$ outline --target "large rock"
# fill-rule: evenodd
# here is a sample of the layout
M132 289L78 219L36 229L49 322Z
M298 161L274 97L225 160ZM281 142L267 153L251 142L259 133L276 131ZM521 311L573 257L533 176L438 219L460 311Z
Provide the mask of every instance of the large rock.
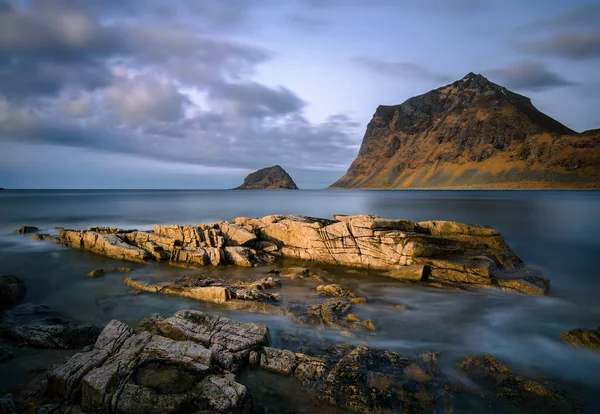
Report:
M271 341L268 328L263 324L235 322L227 318L192 310L182 310L175 313L172 317L161 320L157 320L155 324L158 332L162 335L177 340L188 340L196 342L213 351L214 359L217 364L223 368L236 373L247 364L250 352L259 350L264 346L269 346Z
M0 275L0 307L5 307L10 306L16 303L24 296L26 292L26 288L25 284L18 276L12 275Z
M443 412L447 401L445 379L431 359L424 356L414 362L386 350L359 346L343 358L331 369L319 391L319 398L331 404L362 413L396 413Z
M260 367L268 371L288 376L293 376L299 379L305 386L315 382L323 380L327 369L327 361L323 358L315 357L300 353L295 353L289 350L268 347L264 347L260 357Z
M364 331L373 331L377 329L371 320L366 320L362 321L351 312L353 304L352 299L344 298L331 298L321 303L315 304L309 304L289 301L285 310L287 316L296 322L322 327L341 328L346 328Z
M446 221L429 221L417 223L402 219L387 219L371 215L346 216L336 215L334 220L302 216L271 215L260 218L237 217L228 222L193 225L155 225L153 232L145 232L110 229L106 232L62 230L59 236L63 244L116 258L134 261L167 260L174 265L195 266L231 264L246 267L263 265L271 262L274 255L291 258L382 271L388 276L396 279L429 283L433 286L441 286L466 288L483 287L540 295L547 293L550 281L529 270L512 251L496 230L486 227Z
M289 175L283 168L278 165L265 168L256 171L250 174L244 179L244 183L235 189L298 189L292 178Z
M142 412L149 413L208 412L229 413L249 413L252 408L252 400L246 388L235 381L235 376L213 365L213 352L195 341L175 340L146 332L135 334L133 330L121 322L113 320L105 328L91 351L75 355L64 364L53 369L48 376L47 393L49 397L59 398L67 402L80 403L84 412L117 413Z
M98 326L81 326L57 313L45 305L23 304L5 312L0 321L0 336L12 341L29 346L43 348L58 348L67 349L80 348L94 343L102 328Z
M481 357L477 355L471 356L460 365L462 369L482 390L484 398L488 399L490 406L496 403L491 397L495 397L504 401L515 408L525 409L525 411L538 411L542 406L545 413L573 413L580 412L579 408L571 401L566 398L566 394L555 384L548 381L539 381L528 379L511 371L507 366L499 362L492 356L488 354Z
M567 343L575 347L581 348L600 349L600 326L597 330L583 329L576 329L565 332L564 331L561 335L562 340Z

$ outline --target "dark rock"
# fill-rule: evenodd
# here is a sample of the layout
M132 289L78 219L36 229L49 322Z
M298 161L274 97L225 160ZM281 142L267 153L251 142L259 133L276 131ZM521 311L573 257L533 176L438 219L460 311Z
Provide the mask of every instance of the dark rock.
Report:
M7 349L0 344L0 363L4 362L13 358L13 356L12 352Z
M184 340L175 340L145 332L138 334L121 322L112 320L102 332L92 351L75 355L66 363L53 369L49 376L47 391L48 396L61 398L64 402L80 402L84 412L125 412L168 413L191 412L250 413L252 406L252 399L244 386L236 382L234 375L212 365L212 351L195 342Z
M12 275L0 275L0 307L5 307L10 306L16 303L24 296L26 292L26 288L25 284L18 276Z
M278 165L274 166L262 169L248 175L245 179L243 184L235 189L299 189L286 171Z
M0 414L13 414L17 413L17 405L14 400L11 394L7 393L0 389Z
M110 272L123 273L128 273L132 271L132 269L127 267L116 267L118 268L114 268L110 269Z
M331 369L319 391L319 398L333 405L364 413L394 413L443 412L447 400L446 379L437 368L436 363L429 358L421 358L417 361L413 362L399 356L398 354L381 349L374 349L363 346L359 346L343 358Z
M369 320L363 322L350 312L353 304L346 298L331 298L322 303L312 305L293 301L288 302L285 313L295 322L324 327L343 328L347 328L361 330L375 330L375 325Z
M25 225L16 231L19 234L30 234L38 232L39 230L38 228L34 226L29 226Z
M100 277L104 275L104 270L102 269L96 269L91 271L86 275L91 278L95 278Z
M219 366L232 372L237 372L248 363L250 351L259 351L264 346L269 346L271 342L269 331L266 325L253 323L242 323L233 321L227 318L192 310L182 310L175 313L172 317L155 321L156 328L161 335L177 340L188 340L196 342L212 350L214 355L214 360Z
M597 330L583 329L576 329L562 333L561 337L563 341L575 347L581 348L600 349L600 326Z
M543 413L568 413L579 412L579 408L566 398L566 393L556 385L548 381L543 382L527 379L520 375L514 373L506 366L498 361L492 356L488 354L481 357L477 355L472 356L461 364L461 368L481 387L484 398L494 397L502 399L514 407L523 408L534 411L543 407Z
M0 334L3 338L29 346L43 348L51 348L72 349L81 348L95 342L102 328L98 326L80 326L44 305L23 304L5 312L0 321Z

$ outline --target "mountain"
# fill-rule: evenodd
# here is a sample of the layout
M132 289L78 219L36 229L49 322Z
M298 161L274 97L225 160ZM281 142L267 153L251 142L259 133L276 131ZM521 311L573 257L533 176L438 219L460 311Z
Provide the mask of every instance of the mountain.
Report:
M462 79L443 87L409 99L400 105L378 107L368 126L358 155L344 176L335 183L330 188L429 188L500 189L591 188L600 189L600 130L577 133L536 109L530 99L491 82L481 75L470 73Z
M298 189L292 178L290 176L283 168L278 165L261 169L250 174L246 177L243 184L235 189Z

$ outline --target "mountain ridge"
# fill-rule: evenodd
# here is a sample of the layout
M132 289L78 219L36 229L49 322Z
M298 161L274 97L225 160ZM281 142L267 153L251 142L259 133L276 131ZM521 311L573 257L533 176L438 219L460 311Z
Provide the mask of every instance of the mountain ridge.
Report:
M494 83L479 74L469 73L465 77L450 84L411 98L398 105L380 105L369 123L357 157L348 170L331 188L510 188L600 188L598 174L600 163L600 130L592 130L579 134L535 108L529 98Z

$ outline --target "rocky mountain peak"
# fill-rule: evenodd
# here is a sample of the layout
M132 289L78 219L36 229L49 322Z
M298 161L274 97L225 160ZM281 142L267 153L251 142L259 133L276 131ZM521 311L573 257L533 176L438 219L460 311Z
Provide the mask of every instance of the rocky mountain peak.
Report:
M593 177L598 166L599 147L595 132L588 134L579 134L535 108L530 99L492 82L482 75L471 72L455 82L412 98L399 105L379 106L368 126L358 156L344 176L332 186L337 187L398 188L446 188L450 186L473 188L490 185L515 186L518 182L527 181L530 188L558 186L568 187L568 183L580 187L598 186Z

